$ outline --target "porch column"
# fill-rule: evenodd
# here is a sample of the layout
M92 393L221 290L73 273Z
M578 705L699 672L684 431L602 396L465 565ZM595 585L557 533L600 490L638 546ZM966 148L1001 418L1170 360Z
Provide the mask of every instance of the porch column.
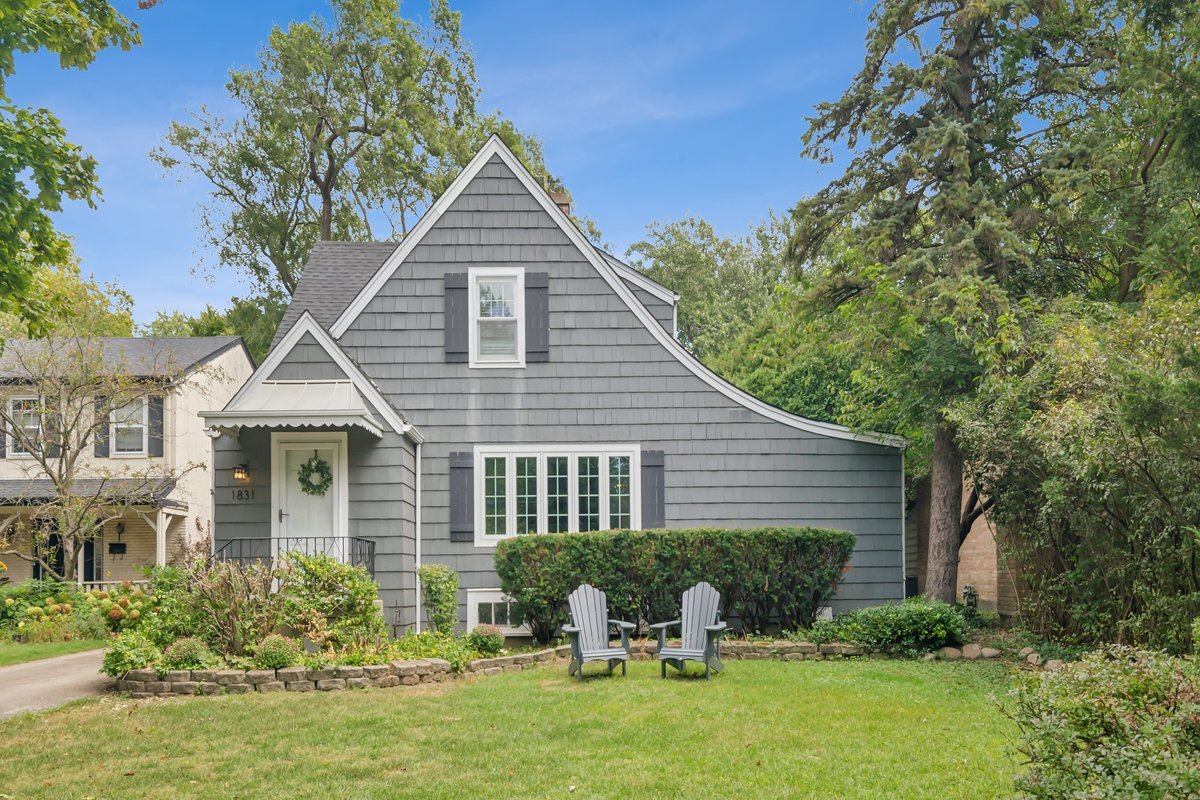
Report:
M156 550L155 561L157 567L166 566L166 556L167 548L166 544L167 522L163 509L159 508L156 512L155 526L154 527L156 535Z

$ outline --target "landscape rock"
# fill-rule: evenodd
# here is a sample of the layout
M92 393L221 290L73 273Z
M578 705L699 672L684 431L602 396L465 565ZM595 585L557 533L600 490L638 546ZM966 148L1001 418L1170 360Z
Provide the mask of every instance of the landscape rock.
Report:
M305 680L306 671L304 667L289 667L276 670L276 676L278 680L286 682L293 682Z
M1041 666L1043 662L1041 656L1035 652L1031 652L1025 656L1025 661L1035 667Z
M951 661L957 660L963 657L963 652L955 647L947 646L941 648L937 651L938 655L942 660Z
M999 658L1002 654L1000 650L988 647L982 647L980 653L982 658L987 659L992 659Z
M275 670L250 670L245 673L245 679L247 683L254 685L276 681L276 674Z
M1055 671L1060 669L1066 664L1062 659L1050 659L1045 662L1044 669L1048 671Z
M344 679L355 678L360 678L364 676L363 666L338 666L336 669L336 677Z
M316 681L316 688L321 691L331 691L342 690L346 688L346 680L338 678L331 678Z
M976 643L969 643L964 645L961 652L963 658L967 660L976 660L982 656L982 649L980 645Z
M1026 647L1019 650L1018 657L1022 659L1026 659L1027 657L1035 652L1034 648L1030 647Z
M362 668L364 677L370 678L376 680L390 675L390 667L387 665L367 665Z
M928 662L936 660L937 654L933 652L929 652L922 655L920 660L924 662Z
M228 694L246 694L254 691L254 685L247 683L232 683L224 686L225 690Z
M269 682L260 683L255 685L256 691L260 693L284 691L285 687L285 683L281 681L267 681Z
M216 681L218 684L227 685L235 683L245 683L246 672L242 670L231 670L221 670L216 673Z
M316 690L316 685L314 681L301 680L299 681L290 681L285 683L287 691L302 692L311 692Z

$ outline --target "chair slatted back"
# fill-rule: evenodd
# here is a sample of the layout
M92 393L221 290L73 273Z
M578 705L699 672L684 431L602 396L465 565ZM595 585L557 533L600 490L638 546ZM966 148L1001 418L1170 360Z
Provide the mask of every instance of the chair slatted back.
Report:
M607 649L609 645L607 600L605 593L588 584L582 584L569 597L569 607L574 626L580 629L580 648L585 652Z
M692 650L703 650L705 646L705 626L716 624L719 612L720 593L706 582L701 582L689 589L683 594L681 620L681 628L682 648Z

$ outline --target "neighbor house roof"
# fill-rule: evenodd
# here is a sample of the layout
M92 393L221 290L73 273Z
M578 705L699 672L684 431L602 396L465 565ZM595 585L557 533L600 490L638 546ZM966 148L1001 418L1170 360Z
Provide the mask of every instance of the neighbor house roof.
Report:
M71 494L83 497L103 496L124 502L130 501L139 505L182 505L176 501L167 499L176 486L175 480L166 478L78 478L71 482ZM51 502L58 498L55 487L51 479L0 479L0 505L30 505Z
M240 336L156 338L148 337L103 337L91 339L49 339L39 340L11 339L5 342L3 352L0 356L0 380L17 381L28 377L28 372L22 365L39 353L61 349L64 353L75 347L83 348L85 352L94 352L98 349L105 363L114 367L119 367L133 377L146 378L175 378L235 347L244 345Z
M306 309L317 322L328 329L398 246L396 242L350 242L318 241L312 250L295 293L281 321L272 345L276 345Z

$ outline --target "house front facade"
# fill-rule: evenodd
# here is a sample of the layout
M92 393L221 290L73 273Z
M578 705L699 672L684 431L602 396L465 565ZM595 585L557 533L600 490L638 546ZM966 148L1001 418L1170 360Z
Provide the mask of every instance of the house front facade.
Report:
M74 502L94 502L96 518L103 522L78 554L77 576L85 588L107 588L125 581L142 581L143 567L165 564L211 537L213 514L209 462L212 444L198 413L216 403L225 403L253 372L253 361L239 336L182 338L99 338L84 340L8 341L0 361L0 398L10 422L0 433L0 540L14 553L0 557L8 568L2 575L12 582L54 576L43 564L62 575L64 557L58 534L47 529L54 507L63 503L54 478L68 478ZM96 386L128 386L129 398L95 398L84 391L94 370ZM61 405L45 399L52 392L69 394L73 399ZM33 555L36 537L40 560L24 558ZM56 385L54 374L64 378Z
M401 243L318 243L267 359L228 404L203 415L213 431L215 549L233 557L298 548L321 549L372 568L390 621L401 630L421 626L416 569L423 563L445 563L461 576L460 616L469 626L482 621L505 626L510 617L493 565L494 546L505 537L553 532L662 527L812 525L850 530L858 539L851 566L833 604L836 611L904 597L903 442L787 414L735 388L704 368L674 339L675 295L591 244L499 138L493 136Z

